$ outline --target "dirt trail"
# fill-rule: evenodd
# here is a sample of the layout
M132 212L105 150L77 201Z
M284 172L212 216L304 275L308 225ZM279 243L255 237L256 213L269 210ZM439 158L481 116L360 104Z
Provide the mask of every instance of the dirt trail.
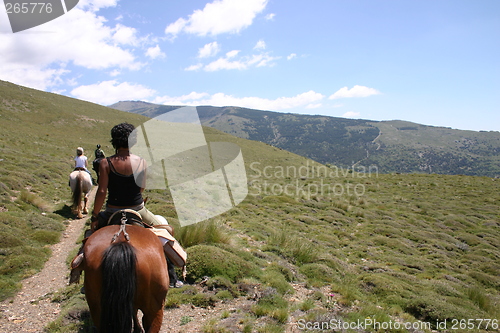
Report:
M77 246L76 243L81 234L88 216L81 219L71 220L66 229L63 233L60 242L51 246L52 255L40 272L22 281L22 289L15 297L6 300L0 303L0 332L43 332L43 329L47 324L56 319L60 311L58 303L51 302L51 298L53 294L67 285L68 279L69 268L66 262L69 252ZM89 196L89 207L93 203L96 189L95 187Z

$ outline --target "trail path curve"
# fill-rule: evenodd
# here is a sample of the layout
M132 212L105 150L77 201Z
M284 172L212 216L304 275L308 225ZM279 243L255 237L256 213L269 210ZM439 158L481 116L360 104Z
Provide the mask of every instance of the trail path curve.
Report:
M56 319L60 311L58 303L50 301L53 294L67 285L69 269L66 260L70 251L77 246L76 242L81 235L83 229L88 218L88 216L81 219L71 220L62 235L60 242L51 246L52 255L46 263L43 269L38 273L22 281L22 289L17 295L0 303L0 332L43 332L43 329L47 324ZM94 200L96 186L89 195L89 206Z

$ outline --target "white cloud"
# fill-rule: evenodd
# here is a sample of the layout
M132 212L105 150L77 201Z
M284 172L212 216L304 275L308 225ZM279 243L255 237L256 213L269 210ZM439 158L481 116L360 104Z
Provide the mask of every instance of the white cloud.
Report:
M171 24L165 29L165 33L173 36L174 37L178 34L184 29L188 22L184 19L183 18L179 18L177 21Z
M169 105L201 105L204 103L192 104L193 102L201 100L202 98L210 96L208 93L202 93L192 92L189 94L176 97L165 96L157 97L153 100L153 103Z
M136 30L119 24L113 27L106 25L106 19L92 11L98 8L115 5L117 1L84 1L65 15L28 31L14 34L10 33L0 33L0 52L2 59L0 66L0 77L4 80L38 89L46 90L50 88L57 90L56 86L76 75L69 70L67 64L72 64L78 67L100 70L105 69L121 69L138 70L144 66L134 55L134 50L127 48L131 45L137 45L139 41ZM0 17L0 30L10 29L7 21Z
M348 87L344 87L340 89L329 97L329 99L347 98L362 97L366 97L380 94L380 92L376 89L363 86L356 85L352 88L348 90Z
M350 111L345 113L341 116L343 117L348 118L359 118L360 114L361 113L357 112Z
M198 58L203 58L212 57L216 55L220 50L220 48L219 44L215 41L216 42L209 43L200 48L198 54Z
M138 84L131 84L127 82L120 83L114 79L109 81L105 81L89 85L83 85L76 88L71 91L72 95L79 99L85 100L104 105L109 105L122 100L143 100L153 96L156 92L153 90Z
M281 57L275 57L269 56L266 52L265 54L253 55L249 61L248 60L248 65L252 65L255 64L257 68L258 67L263 67L267 66L271 67L274 65L273 61L278 59Z
M96 11L102 8L110 7L114 7L118 4L117 3L118 0L80 0L78 3L78 8L82 8L87 10Z
M266 45L265 41L261 40L259 40L254 47L255 50L264 49L266 49Z
M234 50L227 52L225 56L220 58L205 65L199 63L186 68L186 70L197 70L202 69L205 71L212 72L222 70L245 70L251 67L258 67L273 66L275 60L280 59L280 57L275 57L271 56L267 53L257 54L258 55L245 56L238 58L240 50Z
M156 47L152 47L148 48L145 54L151 59L164 58L166 57L165 53L161 51L161 47L160 49L159 45L154 46Z
M203 68L203 64L201 63L197 63L199 64L192 65L184 69L187 71L195 71L200 69Z
M293 53L291 53L288 57L287 55L287 60L289 60L293 59L297 57L297 54Z
M192 92L191 94L178 97L172 97L168 96L158 97L154 99L153 103L158 103L176 105L190 105L194 106L201 105L224 106L235 106L252 108L256 109L277 111L295 108L313 104L318 101L322 100L325 96L319 93L313 91L309 91L292 97L282 97L274 99L268 99L257 97L236 97L231 95L227 95L223 93L218 93L211 95L204 93L200 93Z
M306 109L314 109L322 107L322 104L320 103L315 103L311 104L308 104L306 107Z
M237 56L240 52L240 50L234 50L227 52L226 55L227 58L233 58Z
M223 69L230 70L234 69L241 70L248 68L248 65L244 62L237 60L234 61L228 60L232 57L227 57L225 58L220 58L212 62L205 66L204 65L204 70L209 72L223 70Z
M46 90L49 87L53 87L63 83L62 76L70 72L63 68L52 68L37 66L28 64L2 63L0 66L0 75L1 79L7 81L33 88Z
M256 15L263 11L267 4L268 0L216 0L208 4L201 10L196 10L190 15L188 19L180 18L175 22L166 27L165 33L175 38L179 33L184 32L201 36L205 36L209 35L213 36L225 33L238 33L243 29L251 25Z
M116 43L126 45L131 45L135 46L138 45L139 41L136 36L137 30L134 28L125 26L121 24L117 24L115 28L113 29L114 31L112 38Z
M268 13L265 17L266 20L273 20L276 15L277 14L271 13L269 15Z

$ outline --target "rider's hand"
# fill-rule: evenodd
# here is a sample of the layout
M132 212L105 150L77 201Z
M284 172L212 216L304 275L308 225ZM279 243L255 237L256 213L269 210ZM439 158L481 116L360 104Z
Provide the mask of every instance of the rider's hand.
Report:
M93 214L91 218L91 222L90 226L92 231L95 231L97 229L98 223L98 219L97 215L95 215Z

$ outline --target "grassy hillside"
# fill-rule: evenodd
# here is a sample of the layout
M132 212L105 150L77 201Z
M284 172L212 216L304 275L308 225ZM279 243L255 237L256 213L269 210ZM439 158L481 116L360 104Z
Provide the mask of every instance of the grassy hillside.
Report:
M357 332L429 332L445 321L452 332L495 331L500 315L500 180L485 177L414 174L384 174L377 168L366 168L362 174L346 168L321 165L305 158L264 143L242 139L207 127L205 133L209 141L231 141L241 146L246 167L250 194L240 205L219 217L180 229L172 199L167 191L147 191L149 210L165 216L176 228L176 235L189 253L188 280L192 284L169 292L166 307L171 308L187 302L196 307L208 307L240 298L250 298L252 307L223 313L215 321L206 321L203 332L282 332L298 323L330 322L335 319L348 323L369 320L387 323L430 324L418 329L376 329L365 327ZM114 124L126 120L139 125L145 118L57 95L45 93L1 82L0 133L0 272L2 299L12 294L20 278L34 273L49 255L45 245L56 242L69 216L67 177L71 168L71 157L76 146L93 148L99 142L110 155L108 144L109 130ZM78 293L80 286L72 286L58 294L53 300L62 303L61 317L47 328L48 332L84 332L88 330L84 298ZM485 321L474 321L475 330L463 330L459 325L469 319L491 319L487 330ZM305 283L307 294L297 294L295 287ZM196 285L205 276L211 277L203 288ZM191 319L183 317L172 319L187 322Z
M71 192L68 185L68 177L74 166L73 158L77 147L83 147L91 162L96 144L100 143L107 154L113 153L109 140L109 132L112 126L123 121L139 124L143 121L144 117L53 94L43 92L0 81L0 273L0 300L10 296L20 287L19 282L21 278L31 275L41 268L50 254L46 245L57 242L68 218L72 218L69 206Z
M426 173L475 175L495 177L500 175L500 132L478 132L428 126L402 121L384 121L380 122L332 117L289 114L232 107L218 107L202 106L198 108L203 124L242 138L261 141L301 155L325 164L331 164L344 167L377 165L382 172ZM120 102L110 106L117 109L141 114L153 117L171 110L177 107L140 102Z

